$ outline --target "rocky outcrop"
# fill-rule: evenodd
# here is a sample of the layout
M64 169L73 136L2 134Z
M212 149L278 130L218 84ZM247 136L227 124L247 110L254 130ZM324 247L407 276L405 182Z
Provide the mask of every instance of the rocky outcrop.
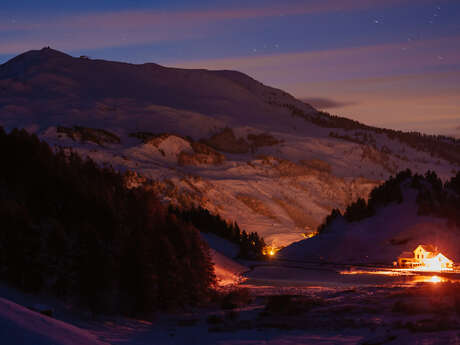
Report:
M215 149L219 151L236 154L241 154L248 153L251 147L251 145L243 138L237 138L231 128L227 127L215 134L208 139L202 141L202 142Z
M225 160L225 156L222 154L216 151L207 145L203 143L195 142L190 143L194 152L182 151L178 156L178 164L184 166L189 165L193 166L204 165L218 165L222 164Z
M275 137L268 133L262 133L258 134L248 134L247 138L250 143L251 149L254 153L258 148L266 146L273 146L283 142L281 141L283 140L279 140L275 138Z
M68 127L58 126L57 131L58 135L63 134L75 141L84 142L92 142L102 146L105 144L120 144L121 140L118 136L106 130L102 129L84 127L80 126Z

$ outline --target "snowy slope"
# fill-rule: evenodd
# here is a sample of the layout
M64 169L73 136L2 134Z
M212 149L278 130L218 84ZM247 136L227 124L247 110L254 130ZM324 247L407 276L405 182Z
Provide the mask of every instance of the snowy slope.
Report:
M213 249L211 249L211 255L217 280L218 285L222 286L235 285L239 284L243 280L242 273L246 272L250 269L242 265Z
M318 236L294 243L279 252L278 256L282 258L301 260L321 261L341 263L362 263L391 265L403 251L411 252L420 244L430 244L438 247L440 251L455 262L460 262L460 229L449 227L445 219L418 215L418 207L416 203L417 190L406 188L404 195L404 200L401 204L393 203L385 207L378 209L375 215L357 222L348 222L343 218L338 218L332 222L325 232Z
M235 285L242 281L242 273L247 272L249 268L240 264L234 260L238 254L239 250L238 246L227 240L210 233L202 233L201 235L208 244L210 248L210 252L213 263L217 281L220 286Z
M266 87L241 73L225 71L190 70L167 68L154 64L134 65L108 61L73 58L66 54L47 48L37 51L33 51L20 55L0 67L1 89L6 88L0 98L0 103L5 107L4 112L17 116L31 114L37 121L41 128L57 123L64 125L77 123L98 127L117 127L127 131L142 130L153 130L160 127L165 131L172 129L179 134L188 134L190 124L197 135L202 135L222 121L237 124L243 121L258 124L269 122L280 126L279 115L289 113L286 109L275 113L267 102L270 97L277 97L282 102L293 102L308 112L316 112L313 108L278 90ZM177 128L177 123L168 129L170 123L178 116L183 128ZM44 108L39 107L45 103L49 105ZM246 117L246 113L251 113L251 118ZM183 110L193 111L183 114ZM70 111L72 117L67 116Z
M40 345L102 345L107 343L97 340L95 336L84 330L58 320L45 316L14 303L3 298L0 298L0 335L1 343L7 345L23 345L27 344Z
M344 209L346 205L360 197L366 198L372 188L399 170L409 168L416 173L434 169L442 178L448 178L458 166L434 155L410 147L384 133L319 126L313 119L328 121L328 117L283 91L266 86L239 72L175 69L152 64L136 65L72 57L50 48L25 53L0 66L0 125L8 129L19 127L36 133L52 145L68 147L103 164L108 164L123 171L131 170L148 179L147 184L161 195L164 201L185 206L201 205L231 221L237 221L246 231L257 231L275 246L283 246L302 239L302 234L313 232L332 208ZM105 134L97 133L102 139L83 140L81 136L72 138L66 133L73 125L109 131L120 141L107 141ZM135 134L140 132L157 135L151 140ZM140 178L135 184L146 182Z

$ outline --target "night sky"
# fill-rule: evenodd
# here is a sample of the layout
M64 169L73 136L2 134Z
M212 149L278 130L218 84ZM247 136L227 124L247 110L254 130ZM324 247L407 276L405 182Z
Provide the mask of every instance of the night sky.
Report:
M19 53L47 46L75 55L89 55L90 57L139 63L152 62L178 67L240 70L265 83L285 90L331 113L347 116L369 124L400 129L448 134L460 136L460 0L244 0L165 0L147 1L93 0L67 1L64 6L62 0L2 0L0 11L0 64Z

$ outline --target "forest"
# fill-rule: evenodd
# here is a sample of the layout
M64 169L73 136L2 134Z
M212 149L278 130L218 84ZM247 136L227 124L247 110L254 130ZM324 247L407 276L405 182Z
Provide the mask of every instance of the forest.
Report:
M202 241L199 231L189 222L185 222L158 201L154 194L140 189L129 189L125 187L122 176L109 167L100 167L90 160L81 158L75 153L58 149L54 150L46 143L23 130L13 130L8 134L0 127L0 154L2 158L2 168L0 172L0 215L2 222L0 233L0 279L24 291L36 293L46 293L87 308L94 313L122 313L128 315L148 314L156 310L174 308L205 303L212 292L215 282L213 266L206 243Z
M456 226L460 229L460 215L458 211L460 207L460 171L444 184L434 171L428 171L425 175L413 174L410 169L399 172L395 177L391 176L388 180L381 185L374 188L371 192L367 202L361 198L348 206L343 214L338 209L334 209L326 218L323 223L319 226L318 231L320 234L326 231L333 220L339 217L344 217L346 221L351 222L359 221L373 216L377 212L379 208L384 207L391 203L401 203L405 200L403 190L405 186L417 190L417 199L418 215L429 215L446 219L449 226Z
M241 231L237 223L229 223L223 219L218 215L211 214L208 210L201 207L197 207L189 209L182 209L170 207L170 210L177 215L184 221L189 222L201 231L207 233L212 233L218 236L226 239L235 244L239 247L239 258L246 259L259 260L264 258L263 249L266 245L264 239L255 232L248 233L244 230Z

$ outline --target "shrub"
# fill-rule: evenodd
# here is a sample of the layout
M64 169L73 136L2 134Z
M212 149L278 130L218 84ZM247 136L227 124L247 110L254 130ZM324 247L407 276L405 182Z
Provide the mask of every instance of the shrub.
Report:
M272 314L294 315L306 312L317 306L323 305L324 301L320 299L306 296L284 295L273 295L268 297L265 308L265 312Z
M223 323L224 320L223 320L222 316L215 314L211 314L213 315L209 315L206 320L208 324L214 324L212 325L219 324Z
M238 307L245 306L251 303L252 299L249 288L235 288L229 292L224 295L222 299L221 306L222 309L234 309Z

